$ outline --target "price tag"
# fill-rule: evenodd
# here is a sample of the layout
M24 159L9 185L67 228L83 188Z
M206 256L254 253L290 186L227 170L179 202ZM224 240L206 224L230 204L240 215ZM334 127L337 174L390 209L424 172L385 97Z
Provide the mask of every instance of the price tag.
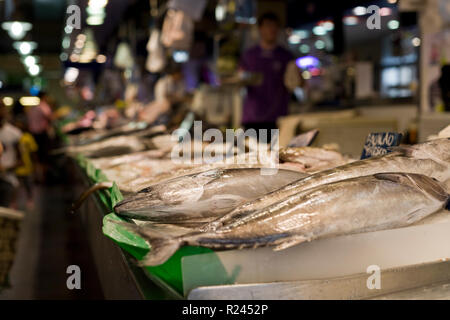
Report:
M361 159L366 159L375 156L379 156L384 155L390 153L388 149L389 147L398 146L400 143L402 138L402 134L396 133L388 132L386 133L372 133L367 137L362 154Z

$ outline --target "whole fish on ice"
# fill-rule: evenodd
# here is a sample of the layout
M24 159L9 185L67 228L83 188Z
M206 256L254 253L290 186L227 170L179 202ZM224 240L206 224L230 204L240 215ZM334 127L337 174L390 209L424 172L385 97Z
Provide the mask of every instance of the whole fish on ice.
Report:
M421 174L434 178L441 182L444 182L450 179L450 139L442 139L411 146L403 146L395 148L394 153L387 155L354 162L328 170L322 171L311 175L304 179L299 180L255 200L245 203L226 215L234 215L241 216L264 208L302 191L322 185L346 179L388 172L399 172ZM211 225L206 226L206 228L214 228L221 225L220 218ZM222 219L229 219L225 215Z
M276 250L282 250L301 243L321 238L403 227L414 223L438 211L446 205L450 196L439 182L423 175L399 173L385 173L354 178L319 186L293 195L280 202L263 209L242 217L235 216L227 220L213 232L195 232L179 236L172 236L158 232L151 228L137 226L133 224L120 224L137 233L150 243L151 251L141 262L142 265L151 266L162 264L182 246L186 245L207 247L219 250L253 248L268 246L274 246Z
M257 198L267 193L306 176L305 174L299 172L279 169L275 175L261 175L261 168L229 169L219 168L176 178L151 186L124 200L114 208L116 214L130 218L165 223L208 222L230 211L240 204Z

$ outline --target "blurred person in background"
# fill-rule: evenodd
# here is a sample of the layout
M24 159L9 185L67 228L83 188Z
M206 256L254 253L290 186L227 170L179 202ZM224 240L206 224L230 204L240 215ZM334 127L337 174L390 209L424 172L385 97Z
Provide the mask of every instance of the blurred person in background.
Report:
M27 205L29 209L33 206L32 173L34 173L34 163L38 162L37 156L38 146L34 138L28 129L28 123L26 114L22 105L17 101L13 110L14 116L14 125L23 132L19 142L19 149L21 157L21 165L16 168L15 172L20 182L20 187L25 190Z
M51 143L50 135L52 128L53 113L49 101L49 97L44 91L39 94L40 101L39 105L30 109L27 115L28 119L29 130L37 142L38 148L38 158L39 162L36 167L37 179L38 182L44 182L48 168L48 159Z
M139 115L140 120L152 124L167 124L168 120L168 113L176 113L180 105L188 99L184 77L182 69L180 65L173 62L169 64L169 65L166 71L166 75L157 81L154 91L155 100L143 108Z
M22 136L22 132L8 121L8 111L4 104L0 101L0 142L3 150L0 156L0 206L5 207L10 207L14 199L19 183L15 173L15 171L21 164L21 155L19 145L20 140Z
M270 129L277 129L276 121L279 117L287 115L290 94L284 83L284 77L287 66L294 58L290 52L278 44L278 37L280 29L280 22L277 16L273 13L269 12L262 15L258 21L260 37L260 43L244 52L240 64L240 73L259 74L262 76L262 82L257 84L247 86L247 94L244 102L242 122L246 129L255 129L259 135L259 129L268 129L268 143L271 140Z

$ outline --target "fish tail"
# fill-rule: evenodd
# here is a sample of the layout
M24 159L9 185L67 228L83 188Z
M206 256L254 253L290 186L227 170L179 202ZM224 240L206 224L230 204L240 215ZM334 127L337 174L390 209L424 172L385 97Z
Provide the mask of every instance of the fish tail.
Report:
M72 213L79 209L84 202L90 195L99 190L108 189L113 187L113 183L111 182L102 182L94 185L84 192L83 193L80 197L72 206Z
M160 265L166 262L180 247L182 243L182 237L171 237L163 234L154 229L136 225L136 224L119 221L110 219L109 221L119 225L130 231L135 233L143 238L149 243L150 247L150 251L142 260L138 261L138 265L142 267L149 266L155 266Z

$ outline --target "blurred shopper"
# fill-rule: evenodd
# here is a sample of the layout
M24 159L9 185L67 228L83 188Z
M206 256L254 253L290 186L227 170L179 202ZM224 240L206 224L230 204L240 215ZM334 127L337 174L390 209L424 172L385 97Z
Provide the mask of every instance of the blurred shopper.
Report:
M50 134L52 127L53 114L50 105L48 95L44 92L39 93L40 103L38 106L32 108L28 113L28 120L29 130L36 140L38 147L38 155L39 163L36 167L37 178L39 182L43 182L45 179L48 166L48 159L51 142L49 134Z
M260 37L260 43L246 51L243 55L240 65L241 72L262 75L262 83L247 86L247 94L243 108L243 125L248 129L252 128L257 130L262 129L276 129L276 118L287 115L290 96L289 92L284 83L284 76L288 63L295 58L289 51L278 45L278 38L280 27L280 22L277 16L272 13L266 13L260 17L258 22Z
M15 193L19 185L19 183L15 173L16 168L21 165L21 156L19 147L19 143L22 135L22 132L8 121L8 113L6 108L2 102L0 102L0 143L2 146L3 151L0 157L0 206L9 208L15 196Z
M140 120L144 121L150 124L160 124L157 122L168 122L168 117L166 116L170 113L175 113L180 105L185 102L188 96L186 90L184 78L181 66L177 64L173 63L167 68L167 74L156 82L154 93L155 100L144 107L140 114Z
M34 138L28 130L28 124L26 115L23 108L18 105L14 108L14 125L23 132L19 142L19 149L21 157L21 164L15 171L16 174L20 182L20 185L25 191L27 203L27 207L30 208L33 204L32 174L34 173L34 163L38 162L37 156L38 146ZM20 104L20 102L15 103Z
M444 65L442 68L441 74L441 78L439 80L439 84L441 91L442 99L444 106L446 112L450 112L450 65Z

